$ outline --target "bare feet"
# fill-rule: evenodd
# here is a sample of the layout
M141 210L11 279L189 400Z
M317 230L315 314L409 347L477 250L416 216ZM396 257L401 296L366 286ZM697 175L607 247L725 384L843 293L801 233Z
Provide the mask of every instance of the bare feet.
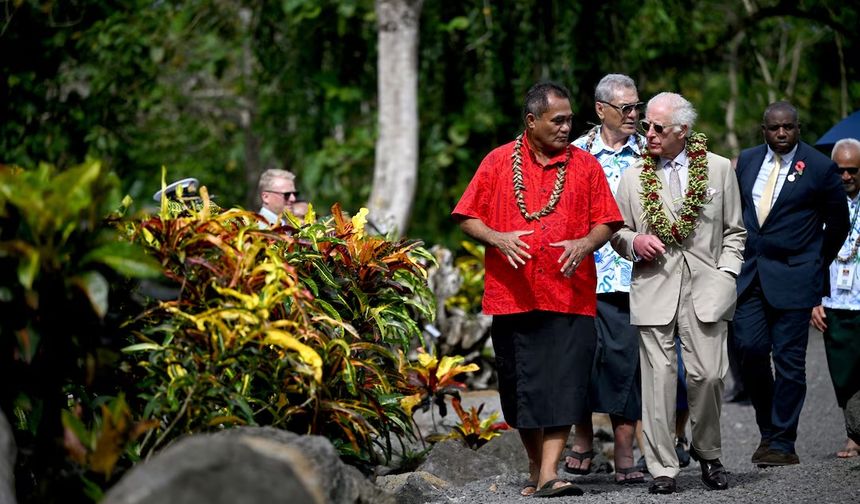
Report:
M857 457L860 453L860 445L859 445L849 438L843 451L838 451L836 455L839 458L850 458Z
M529 463L529 479L524 485L520 493L523 496L530 496L534 494L537 489L537 482L539 481L540 473L540 469L538 465L531 460Z
M533 495L537 489L537 482L531 481L525 484L520 493L520 495L528 497Z

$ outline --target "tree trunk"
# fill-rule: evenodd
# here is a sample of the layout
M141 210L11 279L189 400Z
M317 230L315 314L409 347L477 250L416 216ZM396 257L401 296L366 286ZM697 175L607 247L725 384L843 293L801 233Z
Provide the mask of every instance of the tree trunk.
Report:
M244 169L246 189L245 198L245 208L256 211L260 202L257 192L257 185L263 170L260 157L261 139L254 131L254 125L256 121L257 106L256 97L247 91L253 88L253 70L256 60L251 44L253 35L254 15L253 10L243 7L239 11L239 18L243 29L242 36L242 54L240 62L241 81L243 85L242 99L238 103L246 105L239 110L239 124L243 131Z
M376 10L378 26L378 138L376 143L374 177L369 203L370 221L380 232L403 235L408 225L416 188L418 167L418 107L417 98L419 19L423 0L376 0Z

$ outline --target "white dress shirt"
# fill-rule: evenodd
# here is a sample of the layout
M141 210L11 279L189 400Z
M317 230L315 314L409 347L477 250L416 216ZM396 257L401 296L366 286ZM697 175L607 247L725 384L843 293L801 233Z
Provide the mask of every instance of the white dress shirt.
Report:
M775 153L768 145L766 155L758 173L752 192L754 208L758 208L768 178L774 166L774 159ZM771 207L777 200L779 194L785 182L788 171L791 166L799 144L798 144L788 153L781 156L780 165L780 169L771 202Z

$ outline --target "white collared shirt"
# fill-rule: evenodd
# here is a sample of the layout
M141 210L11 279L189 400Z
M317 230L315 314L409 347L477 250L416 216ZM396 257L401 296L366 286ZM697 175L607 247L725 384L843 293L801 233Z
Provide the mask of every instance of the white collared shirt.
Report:
M829 309L860 310L860 256L854 258L854 276L851 289L839 289L837 281L842 266L836 260L829 266L830 285L831 291L829 296L823 298L822 304ZM851 216L851 228L837 256L845 258L850 257L854 245L860 234L860 219L858 215L860 211L860 194L853 199L848 198L849 215Z
M685 195L689 176L689 161L686 152L686 145L675 158L672 159L660 157L660 162L667 180L668 182L671 169L669 165L670 161L673 161L678 167L678 173L681 184L682 193Z
M754 207L758 208L766 184L774 165L774 160L775 152L767 145L767 152L764 159L757 176L752 192ZM781 156L780 167L778 177L771 202L771 206L776 202L779 194L785 182L787 175L797 151L799 143L788 153Z
M281 217L265 207L262 207L258 213L262 216L268 221L270 225L280 224L281 225L285 224L285 221Z

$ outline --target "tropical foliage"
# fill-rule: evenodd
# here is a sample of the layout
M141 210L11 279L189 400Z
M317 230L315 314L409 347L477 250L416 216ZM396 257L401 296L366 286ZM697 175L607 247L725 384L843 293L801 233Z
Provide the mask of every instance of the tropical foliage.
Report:
M393 241L365 234L361 214L348 220L338 206L332 207L332 217L308 225L264 228L254 213L234 209L211 215L205 205L199 211L189 206L180 216L156 215L136 224L131 234L164 266L166 276L180 288L177 299L161 303L146 314L135 331L139 342L124 349L137 357L144 417L160 419L161 424L143 444L144 454L182 433L219 429L231 425L267 425L328 437L344 455L369 464L389 459L392 449L391 438L412 437L410 418L398 402L407 390L404 353L420 334L416 319L433 316L432 298L426 292L425 270L418 260L430 257L415 241Z
M5 162L33 166L43 158L65 167L81 161L87 154L107 159L125 181L125 190L138 199L157 190L159 165L165 162L183 176L198 176L228 207L239 201L249 209L257 172L272 162L297 171L299 185L321 209L338 201L352 211L367 202L374 163L376 92L376 17L373 0L292 0L277 2L204 1L50 2L46 0L7 1L0 23L0 148ZM567 85L573 93L574 133L584 131L593 120L593 87L608 72L624 72L637 79L642 99L664 90L677 90L688 96L701 112L697 129L709 135L713 151L730 157L760 141L761 112L769 101L785 97L799 105L805 140L812 141L860 104L860 63L856 27L860 10L851 2L801 0L698 1L619 0L604 2L469 0L461 2L423 2L419 55L420 170L410 235L453 247L463 238L447 216L481 159L492 147L512 140L521 128L518 112L522 94L538 78L553 78Z
M458 398L459 391L465 389L465 384L457 379L460 374L476 371L480 368L475 364L462 365L464 358L460 356L445 356L440 359L436 356L419 349L417 362L409 367L409 382L416 392L400 400L404 410L411 413L416 406L426 411L433 403L438 407L442 416L447 416L447 407L445 401L446 394Z
M472 406L467 412L462 406L460 398L456 397L452 399L452 406L459 419L459 424L454 427L447 437L454 439L460 439L469 447L476 450L492 439L501 435L501 431L511 429L506 422L498 421L499 412L493 412L482 420L480 416L484 406L483 402L479 407Z
M18 494L24 502L73 502L101 498L103 488L134 463L181 434L221 429L235 425L267 425L328 437L346 459L360 466L387 462L404 441L414 437L412 420L400 400L415 392L405 354L416 345L422 345L420 323L432 320L435 308L427 286L425 267L433 257L415 240L394 240L365 233L364 211L349 219L336 204L329 218L316 219L312 209L304 222L291 217L288 225L272 229L258 215L239 209L222 210L210 201L205 187L197 200L163 202L158 213L133 218L122 214L131 201L118 198L118 180L96 161L58 173L47 164L30 171L5 166L0 174L0 234L2 337L3 410L13 412L19 455Z
M30 171L8 166L0 167L0 382L0 408L14 419L19 454L18 495L49 502L45 497L50 491L62 496L69 484L76 490L81 469L68 463L63 448L55 441L65 437L60 413L71 404L84 410L85 422L98 422L89 415L125 384L117 370L118 350L126 342L117 336L120 311L134 312L135 303L128 294L131 279L160 277L161 267L137 246L119 240L121 212L130 203L120 198L118 178L97 161L89 162L60 172L45 163ZM81 427L82 450L78 459L93 462L107 478L114 463L103 457L105 445L83 435ZM115 448L121 452L126 446L120 442ZM87 450L94 450L93 459Z

